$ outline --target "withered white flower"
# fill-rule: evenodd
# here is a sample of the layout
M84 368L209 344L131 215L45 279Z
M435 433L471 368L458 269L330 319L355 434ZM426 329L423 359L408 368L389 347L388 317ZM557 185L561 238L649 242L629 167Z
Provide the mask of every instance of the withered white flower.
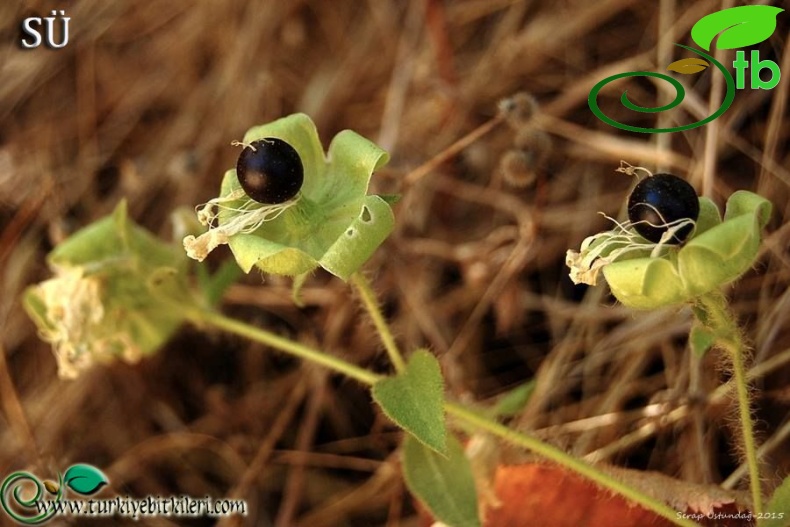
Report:
M45 281L31 288L30 293L43 308L46 320L46 325L41 326L39 333L42 339L52 344L58 367L59 375L64 378L74 378L97 363L115 358L121 358L128 362L137 362L142 354L131 338L122 331L113 331L104 325L105 311L102 299L102 282L97 276L85 276L82 267L68 267L58 269L56 277Z
M126 204L122 202L111 215L80 230L53 250L47 258L55 277L29 287L23 298L24 307L39 329L41 337L52 345L61 378L74 378L94 365L118 360L133 363L158 349L184 320L183 307L192 301L182 272L186 260L178 248L159 240L127 218Z

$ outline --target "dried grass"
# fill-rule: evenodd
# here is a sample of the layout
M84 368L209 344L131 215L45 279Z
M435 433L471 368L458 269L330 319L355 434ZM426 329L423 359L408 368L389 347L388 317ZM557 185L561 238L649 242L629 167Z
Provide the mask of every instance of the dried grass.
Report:
M47 276L44 254L69 233L108 213L125 196L136 221L169 238L169 211L207 201L238 152L229 145L250 127L298 110L312 115L325 142L342 128L351 128L383 144L393 154L390 166L374 177L374 191L405 193L396 210L398 229L368 266L398 338L406 350L428 345L442 360L451 394L485 400L534 377L539 385L518 424L579 455L698 481L721 482L737 465L715 353L700 361L691 358L685 341L691 318L686 310L634 313L615 304L602 287L584 291L569 284L563 252L605 225L596 211L618 216L631 182L613 171L621 161L679 172L720 204L736 188L754 190L773 200L775 212L760 263L729 292L753 343L755 368L772 364L755 379L758 426L764 439L787 433L790 314L790 186L786 79L774 91L740 91L731 110L711 125L681 134L645 136L620 132L596 120L585 103L591 85L609 74L640 69L660 70L678 51L666 42L688 42L688 29L701 16L722 7L718 2L544 1L203 2L159 1L74 2L70 7L72 42L63 50L22 51L15 45L19 21L32 10L47 14L51 6L41 1L3 3L0 12L0 283L0 475L22 468L50 475L77 461L104 467L116 493L244 497L252 509L247 525L413 525L413 511L400 482L393 450L399 439L360 387L231 337L185 328L163 351L140 364L103 366L74 382L59 381L51 354L19 307L22 288ZM306 310L292 306L286 281L252 275L228 291L225 308L237 316L368 366L387 368L379 345L347 285L320 273L305 287ZM535 95L542 110L524 127L549 133L553 147L530 188L513 189L498 174L499 160L516 141L517 132L501 123L445 160L434 156L495 115L498 100L523 89ZM772 40L759 48L790 73L786 15ZM778 441L767 455L768 489L790 470L790 454ZM689 94L679 115L708 115L708 75ZM656 90L646 83L634 89L646 97ZM176 525L161 518L145 525ZM430 170L407 175L425 162Z

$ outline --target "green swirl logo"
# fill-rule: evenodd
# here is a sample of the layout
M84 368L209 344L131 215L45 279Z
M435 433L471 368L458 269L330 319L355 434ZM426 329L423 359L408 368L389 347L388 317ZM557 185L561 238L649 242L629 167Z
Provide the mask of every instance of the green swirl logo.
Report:
M110 481L98 468L85 464L75 464L68 468L64 474L58 473L58 482L50 480L41 480L33 474L23 471L17 471L7 476L0 487L0 505L5 513L18 523L28 525L35 525L49 521L58 511L52 504L63 500L63 492L65 487L78 494L86 496L93 494ZM44 500L45 492L52 496Z
M742 89L745 84L746 70L751 67L751 86L760 89L770 89L778 84L780 75L779 68L773 61L760 61L758 51L752 51L751 62L746 61L744 52L739 50L733 66L737 71L737 81L721 63L705 52L682 44L675 44L698 56L675 61L666 69L682 74L693 74L702 71L712 64L723 74L726 82L726 94L720 107L711 115L697 122L669 128L654 128L631 125L617 121L604 113L598 103L599 92L609 83L628 77L653 77L669 83L675 88L675 98L665 106L645 107L634 103L629 99L627 90L622 93L620 101L623 106L630 110L642 113L657 113L670 110L678 106L685 98L685 89L677 79L662 73L645 71L627 72L610 76L597 83L591 90L588 97L588 105L596 117L611 126L624 130L643 133L663 133L684 131L702 126L721 116L733 103L737 89ZM700 19L691 30L692 40L709 52L714 39L718 37L716 47L720 49L733 49L754 45L770 37L776 29L776 18L783 9L770 6L755 5L736 7L715 12ZM758 73L763 69L771 69L771 81L763 81Z
M631 110L644 113L656 113L670 110L678 106L683 100L685 96L685 90L682 84L674 78L666 74L646 71L628 72L613 75L602 80L593 87L588 97L588 103L590 108L597 117L604 122L617 128L630 131L646 133L662 133L683 131L702 126L722 115L730 106L734 100L736 87L733 77L722 64L711 56L703 52L681 44L675 44L709 60L725 77L727 86L726 95L721 106L716 112L702 120L681 126L666 128L653 128L634 126L619 122L607 116L600 108L597 100L600 90L607 84L622 78L644 76L658 78L669 83L675 88L676 96L671 102L663 106L655 107L642 107L630 101L627 94L627 90L623 92L620 100L625 107Z
M62 478L59 474L59 480L56 486L46 484L51 482L43 482L29 472L19 471L11 474L5 479L0 490L0 504L5 512L13 519L21 524L34 525L48 521L55 513L54 509L49 509L38 513L37 503L41 503L45 491L55 491L54 501L60 501L62 497ZM32 497L25 498L22 492L29 492L30 486L24 483L32 483L35 491ZM18 511L20 508L31 512L28 516ZM9 497L13 498L13 503L9 503Z

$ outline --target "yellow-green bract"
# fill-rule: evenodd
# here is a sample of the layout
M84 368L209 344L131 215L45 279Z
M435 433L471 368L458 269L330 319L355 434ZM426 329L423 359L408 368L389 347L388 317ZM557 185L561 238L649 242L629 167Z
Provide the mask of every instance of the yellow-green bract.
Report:
M305 114L295 114L251 129L244 136L244 144L267 137L279 138L293 146L300 155L304 169L304 183L296 202L270 220L264 221L252 232L228 233L227 241L239 266L247 273L255 266L267 273L292 276L303 275L320 266L346 281L367 259L394 229L394 216L388 203L380 196L366 194L372 173L388 161L388 154L370 141L350 130L341 131L333 140L325 157L314 123ZM232 220L238 221L241 199L221 209L218 216L220 230ZM220 199L237 193L240 187L234 170L227 170L222 183Z
M641 257L617 261L604 266L603 272L613 294L624 305L638 309L650 309L692 301L697 297L737 279L752 266L757 256L761 238L761 231L770 219L772 205L766 199L747 191L737 191L728 200L723 222L715 205L708 198L700 198L700 213L694 237L678 250L672 250L659 257Z
M61 377L74 378L97 363L121 359L128 362L134 362L158 349L173 333L184 319L183 310L176 308L192 302L184 277L187 260L178 248L157 239L129 219L125 202L121 202L112 214L80 230L54 249L47 258L55 277L27 288L24 297L24 307L37 326L41 337L52 344Z

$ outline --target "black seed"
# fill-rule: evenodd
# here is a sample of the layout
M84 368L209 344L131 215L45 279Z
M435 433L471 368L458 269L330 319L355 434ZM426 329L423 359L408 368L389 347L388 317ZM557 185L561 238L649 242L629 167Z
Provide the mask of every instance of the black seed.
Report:
M684 180L674 175L661 173L651 176L638 183L630 195L628 201L628 216L637 232L646 239L657 244L661 239L662 235L670 229L665 225L684 219L689 219L696 221L699 215L699 199L693 187ZM679 230L668 242L674 244L682 243L689 235L693 228L691 224Z
M298 193L303 183L303 166L298 153L293 147L283 140L275 138L263 138L245 146L238 158L236 169L238 179L241 186L250 198L258 202L266 204L279 204L288 201Z

